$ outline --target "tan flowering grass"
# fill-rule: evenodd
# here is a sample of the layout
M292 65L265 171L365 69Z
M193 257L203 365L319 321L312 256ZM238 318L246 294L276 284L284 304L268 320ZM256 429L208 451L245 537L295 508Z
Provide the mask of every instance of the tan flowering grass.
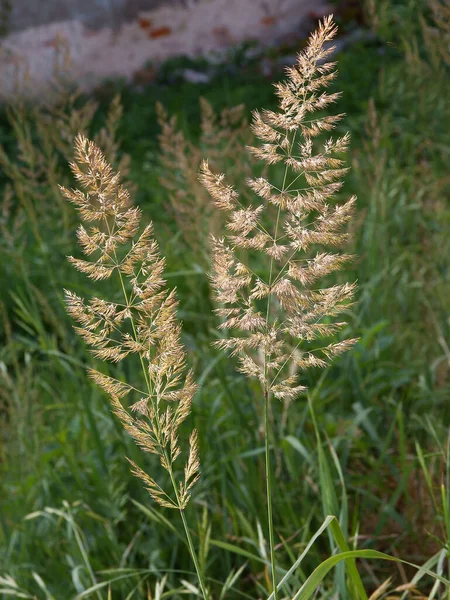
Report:
M307 390L298 375L308 367L325 367L332 358L348 350L357 340L349 339L336 342L329 339L347 324L333 319L350 304L356 286L347 283L324 287L317 286L319 279L343 267L352 257L335 251L347 241L348 235L344 229L352 215L356 200L353 196L343 204L332 204L347 171L341 155L349 146L349 134L322 140L320 136L333 130L344 115L315 115L339 99L339 93L328 93L325 89L336 78L335 63L327 60L335 48L327 44L334 38L337 29L329 15L309 38L306 48L298 56L296 65L287 69L287 80L275 85L279 101L279 111L255 111L252 130L261 143L248 149L268 166L284 164L284 174L280 180L263 177L249 178L246 184L259 200L248 205L241 201L238 192L226 182L224 174L214 175L206 161L202 165L200 178L217 208L228 213L225 237L212 239L213 269L211 278L216 300L221 306L216 311L223 321L220 327L231 332L215 344L239 358L241 372L260 381L264 395L265 447L267 511L273 595L278 600L272 503L273 486L270 459L270 399L293 400ZM317 339L329 338L317 348Z
M352 257L337 251L349 238L344 228L351 218L356 198L352 197L343 204L332 204L347 170L340 156L348 147L349 135L321 140L320 134L333 130L343 115L314 115L334 102L340 94L323 91L335 77L334 63L326 60L334 49L325 45L337 33L331 17L325 18L298 57L297 66L287 69L288 80L276 85L281 110L254 113L253 132L261 143L249 150L269 167L278 163L285 167L282 179L259 177L247 179L247 192L260 199L258 203L242 202L236 190L225 182L223 175L214 175L205 161L202 165L200 179L218 208L228 213L225 238L213 238L213 267L212 282L219 307L216 312L224 319L221 328L231 332L216 345L239 357L241 372L260 380L264 394L266 475L270 550L274 598L278 599L275 558L270 457L269 402L272 397L290 401L306 390L298 375L309 366L323 367L354 344L355 338L318 344L316 340L333 336L347 324L333 319L351 303L355 285L346 283L321 288L317 281L344 266ZM119 362L136 353L140 358L146 385L145 390L93 370L89 374L110 395L115 413L142 450L159 456L162 467L168 472L174 490L168 490L134 463L133 471L144 483L152 496L160 505L180 510L203 593L207 597L183 512L199 471L196 431L192 432L183 480L175 481L175 463L181 451L178 439L179 427L187 417L196 388L191 372L185 373L185 354L180 342L180 325L176 319L176 296L164 288L164 265L149 224L139 236L141 212L132 206L129 195L97 146L82 136L77 137L73 172L83 191L62 189L66 197L74 203L89 229L79 226L78 240L88 260L69 257L74 266L95 281L118 275L124 299L120 303L93 297L89 302L67 291L68 311L78 323L76 330L98 359ZM138 397L127 410L121 399L128 394Z
M165 290L163 277L164 261L152 236L152 224L147 225L138 237L142 212L131 204L130 196L96 145L79 134L75 143L75 160L71 165L75 177L84 191L61 188L63 193L77 208L82 220L89 225L88 230L80 224L77 234L79 243L88 260L69 257L70 262L79 270L95 281L109 278L116 274L123 293L123 302L112 302L96 297L86 301L70 291L65 292L68 311L78 324L76 331L88 345L96 358L117 363L133 353L139 357L143 370L146 388L142 391L137 387L90 369L90 377L110 395L114 411L128 432L144 451L158 456L163 467L167 471L174 486L172 495L161 487L154 479L132 462L133 472L142 479L154 500L164 507L184 509L189 499L189 492L198 478L197 431L191 433L189 456L185 466L185 477L175 485L174 464L181 452L178 437L179 428L188 415L196 388L191 371L186 372L185 353L180 341L180 327L176 315L177 303L174 291ZM131 393L139 398L128 410L121 404L121 399Z
M351 218L356 198L352 197L343 204L333 204L335 196L342 186L342 178L348 170L340 156L348 147L350 135L318 141L320 134L333 130L343 115L314 115L337 100L340 94L323 91L336 77L335 63L326 60L334 50L325 44L337 34L332 18L328 16L311 36L305 50L299 54L296 66L287 68L287 81L276 85L280 108L278 112L268 111L254 112L253 131L262 144L249 150L269 165L284 163L284 176L280 182L261 177L247 180L247 186L255 192L258 202L246 207L241 203L238 192L226 183L224 175L212 174L207 161L203 163L200 177L217 207L229 213L226 237L213 239L213 268L212 281L217 302L222 306L216 312L224 319L221 328L237 333L218 341L217 346L239 357L241 371L249 376L258 378L267 392L280 399L293 399L306 389L298 381L298 373L309 367L325 367L331 359L349 349L357 340L330 341L318 348L311 345L317 339L332 336L347 324L330 320L349 306L356 286L347 283L320 288L316 285L319 279L342 268L352 257L336 251L349 239L344 227Z
M74 204L87 227L80 225L77 232L78 240L86 259L69 257L70 262L80 271L96 282L116 276L122 295L120 303L95 296L88 301L69 291L65 291L68 312L78 324L75 329L98 359L115 363L135 354L139 357L146 389L140 389L138 382L128 383L92 369L88 372L91 378L109 394L114 412L136 443L144 452L158 456L161 465L168 473L171 484L168 489L131 460L132 472L141 479L153 499L161 506L180 510L188 544L205 600L208 596L184 513L193 487L199 478L198 439L197 431L193 430L189 439L189 449L182 477L177 480L176 463L182 450L179 440L180 427L190 413L192 400L197 388L191 370L187 371L185 351L180 340L181 325L177 320L177 302L174 290L167 291L163 277L165 262L152 235L152 224L147 225L140 234L141 210L131 205L130 195L120 182L120 174L113 171L98 146L80 134L75 141L75 159L71 166L75 178L82 189L71 190L61 187L62 194ZM137 399L127 408L121 401L128 395Z

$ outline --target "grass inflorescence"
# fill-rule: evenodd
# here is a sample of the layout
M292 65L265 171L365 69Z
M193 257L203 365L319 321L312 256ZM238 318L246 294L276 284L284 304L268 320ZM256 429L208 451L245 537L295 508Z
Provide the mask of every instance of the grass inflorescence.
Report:
M346 325L324 344L319 331L296 330L302 340L273 385L295 376L280 392L305 387L296 401L264 397L264 353L244 347L250 337L292 320L292 303L274 293L254 301L251 310L263 316L256 330L244 330L246 314L214 315L211 308L248 310L248 305L218 306L212 289L208 234L212 232L251 274L231 273L247 280L241 291L250 294L258 278L268 283L272 263L272 284L290 255L270 256L268 249L293 243L286 230L298 191L278 206L269 199L280 194L290 148L286 185L298 175L294 161L305 161L297 142L306 143L309 134L299 126L296 137L267 121L261 107L276 115L280 101L253 63L197 86L179 81L176 91L160 78L143 93L125 87L110 108L111 85L97 103L69 91L53 106L19 106L1 117L2 140L0 275L4 291L1 310L0 393L0 589L5 598L158 598L208 595L212 598L357 598L446 597L449 498L448 421L449 362L448 181L446 162L449 147L448 72L445 51L445 1L370 4L366 21L373 35L338 54L340 77L325 93L336 96L337 113L346 113L345 122L335 122L335 138L348 140L351 161L323 169L353 168L330 183L346 182L323 206L315 205L302 224L309 230L356 194L359 201L339 231L345 254L337 271L313 267L325 256L341 256L340 249L313 242L295 250L296 279L282 271L306 302L317 305L319 289L342 289L357 280L356 304L344 300ZM81 258L74 234L78 216L59 193L58 184L81 195L84 181L74 183L66 163L73 160L73 138L80 131L96 145L79 138L112 180L111 195L129 188L143 212L128 199L119 211L128 236L125 214L135 215L135 233L115 246L117 258L99 248L81 263L108 278L95 280L72 268L65 255ZM161 464L161 449L175 430L173 416L184 400L160 398L157 410L148 410L156 400L154 382L167 348L137 305L131 273L120 272L120 264L151 220L154 225L144 245L164 272L154 300L155 314L168 310L156 324L160 331L177 331L172 345L181 362L191 365L198 388L187 417L176 429L181 456ZM210 183L222 172L239 197L230 212L216 209L196 177L202 156L209 159ZM189 456L189 437L196 430L202 470L186 504L177 500ZM257 222L269 235L262 249L235 246L254 237L232 214L261 207ZM312 366L313 359L328 360L320 348L358 337L358 344L326 365ZM102 346L87 351L65 311L63 288L69 288L83 337ZM111 216L91 224L99 230L85 235L107 242ZM278 187L265 198L255 194L244 178ZM212 340L242 344L235 358L210 345ZM330 134L325 131L312 140L311 157L321 156ZM245 354L254 362L255 378L236 371ZM279 334L288 357L300 338ZM264 160L252 164L244 145L262 150ZM267 508L267 474L271 474L272 536ZM282 80L274 50L264 60ZM180 367L175 392L183 391L188 371ZM317 324L332 329L336 319L326 314ZM85 177L89 168L82 155L74 158ZM151 343L152 353L143 356L141 334ZM332 115L328 105L306 119ZM270 148L288 137L287 147L272 154ZM253 132L246 119L257 108ZM143 479L131 475L127 456ZM272 140L257 140L259 135L282 136ZM89 368L100 386L84 375ZM392 561L396 556L420 567ZM273 235L279 211L279 234ZM121 359L108 361L108 351ZM217 327L225 320L232 329ZM195 222L203 234L195 237Z

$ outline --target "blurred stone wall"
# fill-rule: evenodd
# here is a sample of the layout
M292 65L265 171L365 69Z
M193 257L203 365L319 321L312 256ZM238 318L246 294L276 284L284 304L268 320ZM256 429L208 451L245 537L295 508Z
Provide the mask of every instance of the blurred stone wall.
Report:
M13 32L58 22L78 20L84 23L91 29L98 29L117 26L121 23L135 19L141 11L148 11L163 6L179 6L185 4L180 0L33 0L0 0L0 12L9 31Z
M252 38L266 44L296 32L306 19L317 18L327 11L323 0L0 0L0 101L12 96L18 89L27 94L44 94L58 69L69 69L82 88L89 89L108 77L123 77L130 79L140 72L148 61L160 62L169 57L179 55L197 56L214 50L221 50Z

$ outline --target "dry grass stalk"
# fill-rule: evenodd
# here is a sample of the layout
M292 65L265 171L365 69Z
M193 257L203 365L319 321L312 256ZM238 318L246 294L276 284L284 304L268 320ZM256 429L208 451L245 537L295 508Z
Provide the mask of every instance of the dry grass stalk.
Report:
M253 132L262 143L248 149L269 167L279 163L284 165L284 174L280 182L263 177L249 178L246 185L260 198L257 204L244 205L234 187L225 182L224 174L214 175L206 161L202 164L200 178L217 208L229 213L226 237L212 239L213 264L212 283L217 302L222 306L215 312L224 319L221 328L233 333L215 344L239 357L239 370L247 376L257 378L262 385L264 397L266 488L272 587L275 600L279 599L276 577L275 546L272 507L272 475L270 461L270 399L293 400L307 389L299 380L299 372L311 367L325 367L330 359L343 353L355 343L355 339L327 343L318 348L311 346L318 338L330 337L347 324L330 320L349 305L356 286L347 283L324 288L316 288L319 279L343 267L350 259L350 255L313 250L320 246L340 248L349 236L342 230L351 218L356 199L352 197L344 204L332 207L331 202L342 185L342 178L348 170L339 155L348 148L349 134L318 143L319 134L333 130L343 115L317 116L313 115L338 100L339 94L322 91L336 78L335 63L326 60L335 49L326 45L337 33L331 15L321 22L317 31L310 36L307 46L298 56L296 65L287 69L287 80L276 85L280 111L254 112Z
M239 357L241 371L249 376L258 378L266 392L280 399L291 400L307 389L298 383L298 372L312 366L325 367L330 359L343 353L355 343L355 339L327 343L319 348L310 348L311 342L334 334L345 326L345 322L330 321L349 305L356 286L346 283L317 290L318 279L343 267L352 256L330 251L317 250L317 246L339 248L348 240L348 234L342 230L351 218L356 198L352 197L343 204L332 206L333 199L342 186L342 178L348 170L339 156L348 148L349 134L317 143L319 134L333 130L343 115L314 115L337 100L340 94L323 91L336 77L335 64L326 60L334 50L325 44L334 38L337 30L329 16L310 37L306 49L299 54L296 66L287 68L287 81L276 85L280 111L254 112L253 131L262 144L249 150L268 165L283 163L285 168L282 182L272 182L263 177L248 179L247 184L259 199L259 203L245 208L240 201L238 192L225 182L224 175L214 175L206 161L202 165L200 178L218 208L229 212L225 238L213 238L213 268L212 281L217 302L223 306L216 311L224 320L220 328L240 333L220 340L216 345ZM261 268L261 255L265 266Z
M158 103L157 108L158 119L161 129L159 137L160 149L160 158L165 174L160 180L168 195L171 210L186 244L194 251L200 260L208 262L209 253L208 242L209 234L217 234L223 226L223 216L218 213L211 204L208 193L198 180L198 172L203 156L207 155L213 168L230 168L233 181L238 182L250 174L246 157L245 147L253 137L244 113L245 109L244 105L226 108L217 115L210 103L205 98L200 98L201 120L200 136L198 142L194 143L187 138L177 124L176 117L169 115L162 105Z
M177 482L175 478L175 463L182 450L178 440L179 428L190 412L192 399L197 388L190 370L186 373L185 352L180 340L180 325L176 317L177 303L174 291L167 291L163 277L164 261L152 236L152 224L147 225L139 236L141 210L132 206L129 193L120 183L119 174L114 172L98 147L80 134L75 141L75 160L70 166L82 190L61 188L65 197L75 205L82 219L89 225L88 230L81 224L77 233L79 242L87 260L69 257L70 262L79 270L95 281L117 276L123 293L122 302L114 302L95 297L88 302L71 292L66 292L67 310L78 324L76 331L85 341L96 358L117 363L130 355L138 355L142 367L146 386L145 390L91 369L90 375L110 396L114 412L140 448L159 457L162 466L169 475L174 490L168 491L131 460L133 473L143 481L153 499L161 506L183 510L188 503L191 490L199 475L197 432L193 431L190 436L188 457L184 469L184 477ZM122 404L121 399L129 394L138 398L127 410Z

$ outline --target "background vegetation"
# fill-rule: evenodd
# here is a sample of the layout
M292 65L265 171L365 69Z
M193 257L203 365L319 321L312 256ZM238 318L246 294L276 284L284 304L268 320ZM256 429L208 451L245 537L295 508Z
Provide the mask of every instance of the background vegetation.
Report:
M244 50L236 51L207 84L193 84L177 78L182 66L204 67L201 62L173 61L158 72L152 84L142 87L107 84L91 99L59 89L57 105L35 108L18 103L2 112L1 131L0 279L2 304L0 366L0 591L11 596L37 598L106 598L110 581L111 598L159 598L158 593L196 595L191 565L178 520L169 512L155 509L139 482L131 476L124 454L145 465L136 448L111 413L107 398L84 374L93 361L75 335L61 299L64 286L90 296L89 284L68 265L65 256L75 252L77 215L61 198L56 184L72 185L67 163L78 130L95 137L109 159L125 175L147 220L151 219L167 263L170 284L178 287L185 342L200 386L190 423L199 430L202 476L189 509L194 536L215 597L265 597L270 589L266 546L262 532L265 526L262 408L255 388L235 372L234 362L209 346L216 333L206 273L206 229L213 227L194 177L200 157L215 148L217 168L233 172L237 182L251 169L244 154L236 161L236 149L248 134L243 118L253 109L275 105L271 82L282 76L279 57L293 49L270 50L263 58L271 75L261 75L261 58L243 61ZM438 24L432 2L368 2L365 41L349 45L339 55L339 110L348 115L338 130L352 132L352 169L342 194L358 194L358 215L351 250L359 259L345 272L345 280L359 280L358 302L349 316L348 337L360 336L359 345L324 372L310 371L307 377L315 421L305 400L273 405L276 446L275 527L279 565L289 569L328 514L336 514L351 546L381 550L448 575L450 464L449 448L450 350L449 220L450 87L447 32ZM358 564L367 589L381 594L412 580L415 570L362 559ZM315 542L292 581L293 590L335 547L324 535ZM171 157L160 143L161 121L168 118L155 108L158 100L177 121L177 156ZM322 584L317 597L330 598L341 589L339 570ZM422 578L404 593L440 596L431 579ZM192 240L192 214L201 217L196 245ZM220 111L243 103L234 121ZM352 29L352 15L341 13L343 31ZM194 198L199 201L186 216L181 208ZM379 588L389 575L393 578L391 587Z

